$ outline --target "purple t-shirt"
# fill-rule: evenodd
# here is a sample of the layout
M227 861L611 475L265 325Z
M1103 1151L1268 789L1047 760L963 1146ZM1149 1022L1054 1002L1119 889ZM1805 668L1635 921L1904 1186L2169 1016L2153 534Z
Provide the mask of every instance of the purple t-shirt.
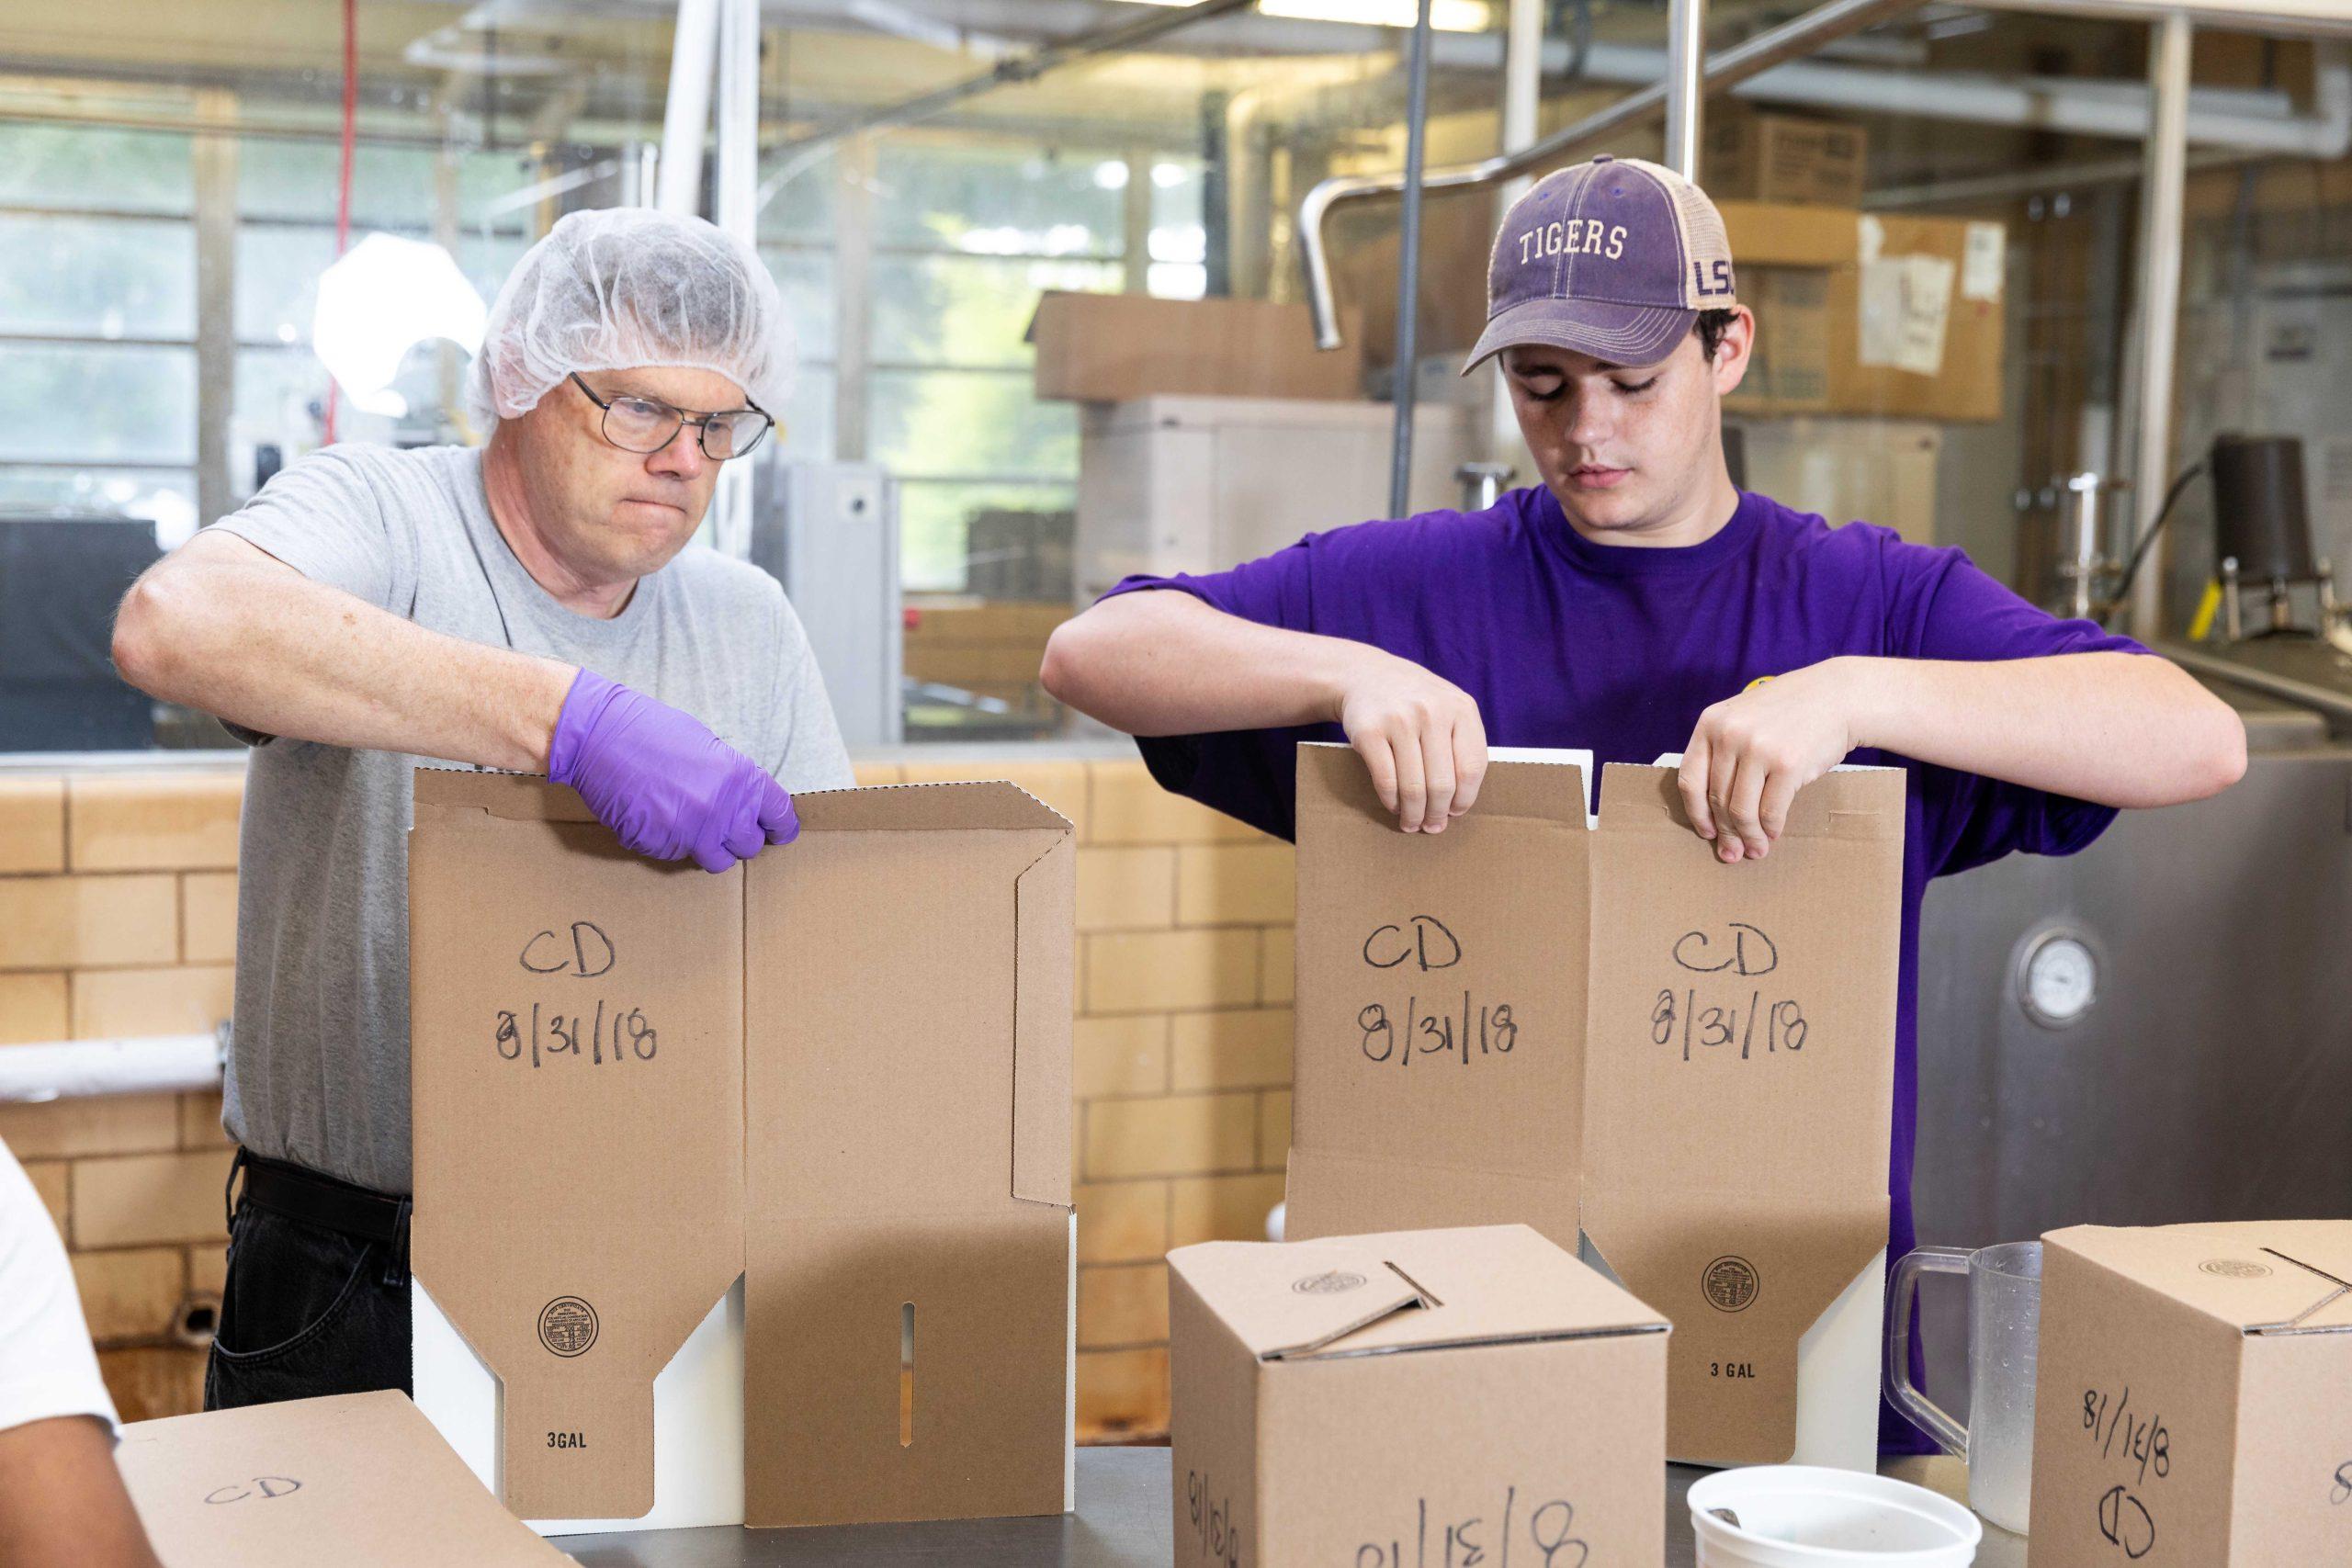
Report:
M1126 580L1114 593L1157 588L1184 590L1220 610L1264 625L1366 642L1426 667L1474 697L1493 746L1590 748L1598 762L1645 762L1684 749L1702 712L1761 676L1786 673L1839 655L1985 661L2099 650L2146 651L2089 622L2055 620L1977 569L1960 549L1909 545L1891 530L1855 522L1840 528L1746 492L1729 524L1704 543L1676 548L1596 546L1571 528L1547 489L1513 491L1483 513L1440 512L1325 532L1224 573ZM1891 1171L1891 1260L1915 1245L1910 1190L1916 1138L1917 915L1928 879L1975 867L2013 851L2065 855L2089 845L2115 817L2113 808L1864 749L1848 760L1908 771ZM1345 739L1336 725L1140 739L1145 760L1161 784L1286 840L1294 835L1296 743ZM1921 1450L1925 1438L1888 1405L1881 1415L1889 1448Z

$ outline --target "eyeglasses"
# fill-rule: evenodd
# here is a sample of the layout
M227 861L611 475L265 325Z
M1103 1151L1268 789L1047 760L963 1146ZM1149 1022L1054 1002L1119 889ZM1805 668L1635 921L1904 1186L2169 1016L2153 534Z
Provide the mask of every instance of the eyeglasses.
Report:
M775 423L771 416L755 406L691 418L677 408L659 400L628 395L602 399L575 372L568 378L602 411L602 434L614 446L648 456L664 449L686 425L697 426L697 440L706 456L718 462L743 456L757 446Z

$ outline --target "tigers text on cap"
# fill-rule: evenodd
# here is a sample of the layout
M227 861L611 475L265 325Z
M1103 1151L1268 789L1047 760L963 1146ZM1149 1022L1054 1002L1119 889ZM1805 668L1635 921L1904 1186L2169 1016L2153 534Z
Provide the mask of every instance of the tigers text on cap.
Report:
M1542 344L1580 352L1612 364L1641 367L1665 359L1690 330L1699 311L1736 306L1732 257L1722 218L1705 193L1673 171L1645 161L1603 156L1544 176L1507 212L1489 261L1487 322L1462 374L1511 345Z

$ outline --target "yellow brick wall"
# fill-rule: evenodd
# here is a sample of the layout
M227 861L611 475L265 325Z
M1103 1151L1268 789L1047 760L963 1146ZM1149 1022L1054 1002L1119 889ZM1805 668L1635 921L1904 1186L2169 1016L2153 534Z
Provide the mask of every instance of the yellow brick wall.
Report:
M1289 847L1160 791L1136 760L884 764L860 767L862 784L1009 777L1069 818L1080 831L1073 1143L1080 1247L1079 1416L1082 1438L1128 1438L1164 1433L1167 1416L1165 1250L1197 1240L1262 1235L1265 1213L1281 1199L1289 1126L1292 869ZM209 1028L229 1012L233 955L235 824L242 774L229 769L207 773L0 779L0 1042L182 1032ZM202 1359L168 1338L182 1299L220 1288L221 1185L228 1161L215 1097L190 1094L0 1108L0 1134L26 1164L65 1232L107 1374L128 1419L195 1408Z
M73 777L0 776L0 1050L25 1042L207 1032L228 1017L232 1003L239 770ZM104 1372L126 1419L187 1412L200 1403L202 1356L172 1337L185 1302L219 1294L226 1240L220 1195L230 1156L217 1095L167 1094L0 1107L0 1135L23 1163L65 1237Z

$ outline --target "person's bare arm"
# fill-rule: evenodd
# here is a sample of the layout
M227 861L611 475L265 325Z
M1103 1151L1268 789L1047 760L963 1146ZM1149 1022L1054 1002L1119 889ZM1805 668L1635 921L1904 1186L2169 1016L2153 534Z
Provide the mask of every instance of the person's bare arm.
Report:
M1706 710L1686 752L1679 782L1691 822L1726 861L1762 857L1781 829L1795 792L1858 748L1875 748L1923 761L2118 807L2154 807L2204 798L2237 781L2245 767L2245 732L2237 714L2176 666L2154 656L2106 650L1980 662L1868 658L1837 658L1764 682Z
M1384 806L1397 813L1402 829L1436 832L1475 803L1487 764L1487 741L1476 703L1467 694L1425 669L1366 644L1272 627L1226 614L1181 591L1136 592L1104 601L1057 629L1046 649L1040 679L1055 697L1115 728L1147 737L1338 723L1366 763Z
M38 1420L0 1432L0 1564L7 1568L159 1568L158 1561L130 1497L114 1458L112 1438L103 1422L89 1416Z
M576 671L573 666L436 634L307 577L236 536L208 529L139 578L119 608L113 636L113 659L127 681L158 698L197 708L263 733L354 748L413 753L511 770L544 770L550 737Z

